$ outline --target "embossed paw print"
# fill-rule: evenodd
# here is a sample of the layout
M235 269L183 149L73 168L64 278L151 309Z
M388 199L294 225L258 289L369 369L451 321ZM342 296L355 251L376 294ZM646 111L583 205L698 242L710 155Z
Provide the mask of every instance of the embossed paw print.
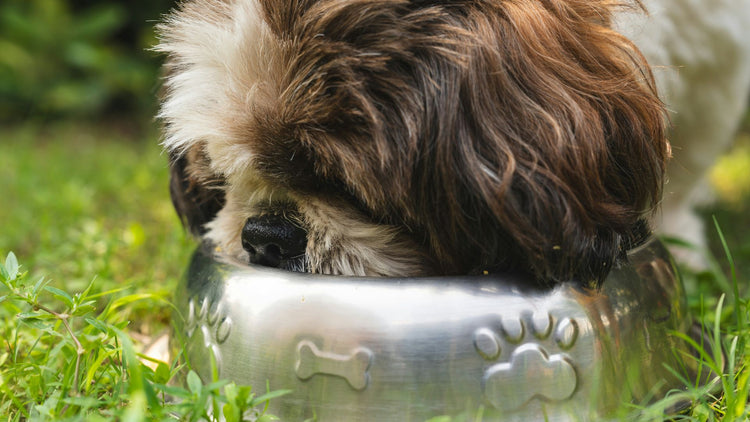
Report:
M485 360L494 362L504 355L508 360L493 364L485 370L482 381L483 392L488 401L496 408L506 410L516 410L535 399L550 402L566 400L574 394L578 381L573 362L565 353L550 353L549 350L558 350L562 352L573 347L578 337L578 326L574 319L562 318L556 322L551 314L527 313L517 320L503 320L500 329L496 331L485 327L477 329L474 334L474 344L477 351Z
M209 361L210 357L209 353L212 353L216 361L217 367L221 368L221 357L219 345L225 342L229 336L232 328L232 320L223 310L221 306L213 306L207 298L203 297L192 297L188 303L188 311L185 329L188 339L198 335L202 335L202 341L192 342L188 342L189 345L195 344L195 350L191 350L189 354L194 359L204 360Z

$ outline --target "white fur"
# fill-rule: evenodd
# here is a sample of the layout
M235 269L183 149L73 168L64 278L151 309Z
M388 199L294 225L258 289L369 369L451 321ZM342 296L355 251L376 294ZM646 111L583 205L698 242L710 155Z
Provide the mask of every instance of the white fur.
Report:
M398 236L398 230L387 225L370 223L343 207L319 201L300 203L300 210L306 218L309 240L307 250L311 272L343 275L374 276L400 276L418 273L425 264L418 246Z
M744 112L750 90L750 0L645 0L649 14L624 14L618 17L618 27L621 32L635 42L653 67L659 91L670 112L673 128L670 135L673 157L668 168L661 215L657 222L661 232L688 241L699 248L697 253L682 251L677 255L688 264L699 268L705 266L705 236L701 220L693 209L711 198L705 175L716 160L729 146Z
M159 116L167 125L163 145L170 150L182 152L199 142L204 142L214 171L225 176L240 174L250 168L253 158L245 143L243 127L253 114L254 108L277 97L278 86L274 83L281 75L277 54L280 50L266 23L261 18L257 1L236 0L224 2L203 0L193 4L166 22L170 29L156 48L158 52L169 54L173 61L170 65L180 69L165 79L167 94Z

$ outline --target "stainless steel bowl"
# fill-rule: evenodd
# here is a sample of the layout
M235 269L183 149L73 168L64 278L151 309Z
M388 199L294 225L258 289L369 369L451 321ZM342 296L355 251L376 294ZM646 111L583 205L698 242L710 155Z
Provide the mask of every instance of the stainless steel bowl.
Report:
M624 403L644 404L663 397L668 391L685 387L672 371L702 385L715 377L691 357L698 354L674 332L700 336L687 312L684 290L667 250L655 240L629 253L629 265L613 270L601 289L592 291L568 283L549 290L529 289L519 278L491 276L385 279L311 275L217 261L211 254L198 250L177 293L177 308L185 318L175 317L176 338L182 338L188 362L205 381L211 378L211 352L215 358L219 376L261 390L292 389L293 393L271 401L269 412L288 422L314 417L321 421L423 421L443 414L461 419L480 412L484 420L601 420L621 413Z

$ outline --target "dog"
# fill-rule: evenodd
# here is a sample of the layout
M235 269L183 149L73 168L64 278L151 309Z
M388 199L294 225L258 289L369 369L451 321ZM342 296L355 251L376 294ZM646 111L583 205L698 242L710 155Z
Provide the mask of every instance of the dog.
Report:
M160 42L156 50L166 55L164 95L159 117L165 126L163 143L171 156L171 192L174 204L186 227L212 244L223 257L295 271L362 276L416 276L520 272L535 284L548 286L572 280L587 286L599 285L612 268L624 262L627 251L651 236L651 220L660 204L669 152L667 109L659 97L648 60L626 35L649 20L648 4L601 0L454 0L190 0L183 4L158 27Z

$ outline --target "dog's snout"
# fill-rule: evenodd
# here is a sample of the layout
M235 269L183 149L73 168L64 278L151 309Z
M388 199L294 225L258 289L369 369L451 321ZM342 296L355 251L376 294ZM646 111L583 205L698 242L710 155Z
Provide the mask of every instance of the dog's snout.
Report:
M282 215L267 214L249 218L244 225L241 238L243 247L249 254L250 263L273 267L279 267L286 261L299 258L304 254L307 242L306 231Z

